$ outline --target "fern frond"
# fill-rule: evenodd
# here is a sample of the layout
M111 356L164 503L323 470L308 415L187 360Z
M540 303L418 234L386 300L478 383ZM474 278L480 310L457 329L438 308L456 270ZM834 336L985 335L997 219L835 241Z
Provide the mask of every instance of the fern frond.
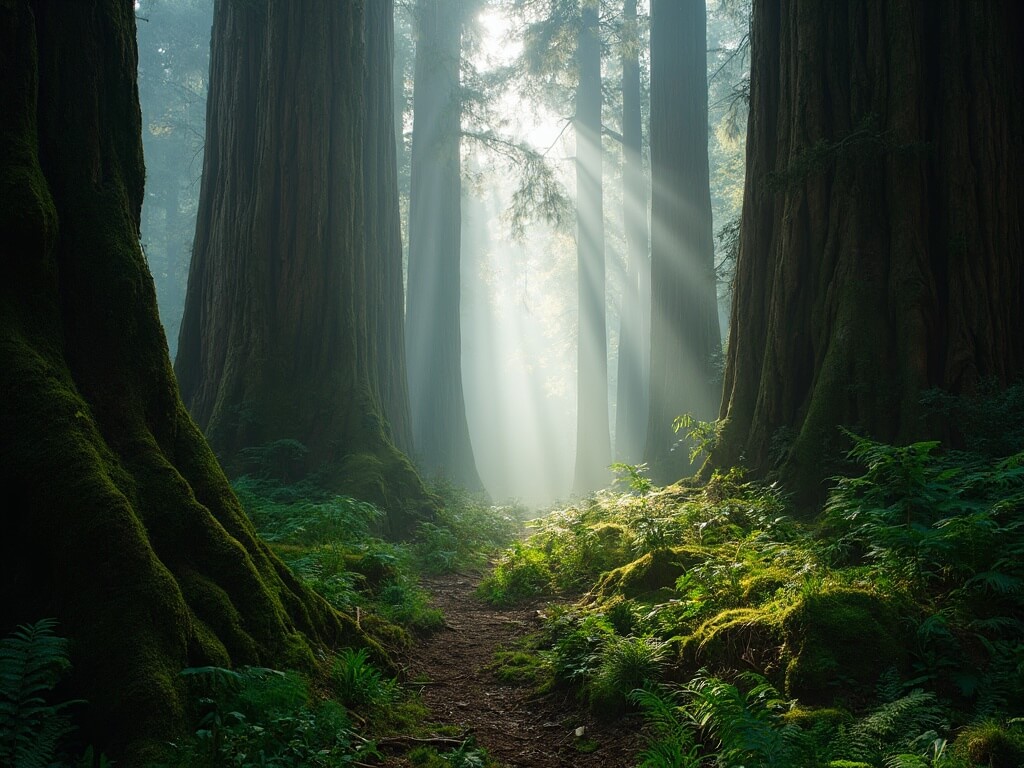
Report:
M71 725L62 710L78 702L66 702L56 705L48 704L45 697L53 689L70 666L68 655L68 641L53 634L56 624L55 619L43 619L30 625L22 625L0 642L0 764L31 768L45 768L53 763L59 742L71 731Z

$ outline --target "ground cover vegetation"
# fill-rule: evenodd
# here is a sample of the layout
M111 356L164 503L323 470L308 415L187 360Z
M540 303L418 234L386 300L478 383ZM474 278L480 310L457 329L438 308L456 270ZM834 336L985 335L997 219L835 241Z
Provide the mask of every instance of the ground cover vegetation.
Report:
M234 489L263 541L289 566L297 578L354 621L365 638L364 646L343 648L336 653L320 652L313 670L282 670L253 666L206 666L181 669L178 682L188 703L188 733L165 743L160 766L344 766L378 762L390 752L405 751L413 765L470 767L488 765L486 753L467 738L434 725L414 689L403 684L403 658L417 636L431 633L446 622L442 613L429 605L429 596L418 584L418 575L481 568L489 554L508 544L520 531L521 509L486 505L479 497L442 483L432 488L439 512L407 543L378 538L385 513L373 505L327 490L314 475L296 476L290 457L303 451L301 444L274 444L249 451L253 472L234 481ZM77 739L75 713L89 708L85 700L62 701L59 684L70 668L70 644L52 619L23 626L0 642L0 764L22 767L74 764L86 767L111 765L107 757Z
M747 481L742 470L716 471L705 484L652 485L641 466L619 465L620 486L559 509L533 522L533 533L507 550L479 589L482 598L501 604L548 594L559 597L546 612L543 629L522 646L497 653L495 674L543 691L573 690L595 710L612 715L640 711L650 744L639 760L642 766L887 766L1019 766L1024 756L1024 649L1020 644L1024 623L1024 446L1012 412L1020 387L967 400L929 392L927 408L959 416L956 450L930 441L895 447L847 432L849 474L834 478L826 504L813 515L796 507L778 485ZM693 431L696 422L683 419L677 425Z

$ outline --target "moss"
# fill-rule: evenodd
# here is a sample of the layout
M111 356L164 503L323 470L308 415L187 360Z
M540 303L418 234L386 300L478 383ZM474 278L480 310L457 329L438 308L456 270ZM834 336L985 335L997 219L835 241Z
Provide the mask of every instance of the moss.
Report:
M863 590L841 588L804 596L786 615L783 623L788 661L785 682L786 694L811 703L828 703L837 692L836 685L841 684L847 694L870 689L886 669L902 666L906 658L906 651L898 639L900 635L898 612L890 600Z
M742 601L749 606L754 606L773 599L781 588L783 589L794 582L795 576L791 571L778 567L770 566L763 569L759 569L743 577L741 581L742 593Z
M783 714L782 718L785 723L795 725L805 730L824 728L837 730L841 726L847 725L853 721L853 715L845 709L833 707L818 708L794 707Z
M652 594L660 590L673 589L677 580L687 568L702 560L704 556L699 549L687 547L677 547L669 549L659 549L648 553L627 564L604 574L598 581L587 597L588 600L604 601L615 595L621 595L628 598L634 598Z
M589 527L597 546L593 562L589 564L598 572L611 568L631 560L631 549L634 538L632 534L626 526L611 522L603 522Z
M723 611L705 622L691 635L684 640L681 650L682 663L690 670L700 667L735 670L752 668L762 674L772 677L778 672L783 643L782 615L779 611L755 608L738 608Z
M552 674L550 666L544 662L538 654L526 651L513 650L495 652L493 663L488 667L498 679L505 683L514 685L546 687L545 683L550 686Z
M967 727L958 735L952 747L953 756L968 760L973 764L993 768L1020 768L1024 763L1024 727L1016 726L1008 727L994 721L989 721Z
M375 504L387 513L383 533L391 538L400 539L411 537L420 522L432 519L436 511L437 503L424 488L418 474L406 457L387 443L376 453L366 452L349 454L342 459L335 480L338 491Z
M360 628L380 646L391 654L397 655L411 648L413 642L411 634L401 626L397 625L374 613L365 613L360 616ZM384 665L389 669L393 666L393 662L385 658ZM375 662L381 665L381 659L375 657Z

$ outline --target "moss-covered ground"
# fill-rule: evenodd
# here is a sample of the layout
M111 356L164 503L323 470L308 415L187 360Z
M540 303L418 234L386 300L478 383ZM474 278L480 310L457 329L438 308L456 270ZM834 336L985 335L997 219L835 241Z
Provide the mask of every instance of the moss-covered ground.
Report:
M739 470L716 474L705 484L652 487L637 468L624 468L622 489L603 492L534 520L532 536L507 550L480 589L481 596L501 605L546 594L561 599L529 643L495 659L495 674L545 692L568 690L609 716L639 708L648 720L650 748L638 759L643 766L950 766L1024 765L1024 560L1024 453L1002 458L942 450L931 442L896 448L856 438L851 457L862 473L836 482L825 509L814 515L796 511L778 487L746 481Z
M445 684L445 643L452 643L451 680L468 672L452 641L432 642L432 680L408 679L427 637L441 629L460 635L492 605L527 605L520 637L471 671L478 688L494 680L493 696L513 685L532 692L539 712L562 706L642 727L649 746L635 760L641 766L738 766L1016 768L1024 764L1024 574L1024 454L1001 458L941 450L930 442L898 448L857 439L851 457L863 470L835 483L826 507L809 523L778 487L747 481L739 470L716 474L705 484L653 487L635 467L625 473L626 484L539 516L522 529L522 510L492 507L452 488L435 488L441 511L401 544L375 536L382 513L376 506L325 490L310 479L288 482L268 475L242 477L233 487L261 539L290 569L285 575L320 593L367 638L359 647L336 648L286 670L212 665L175 671L177 685L188 691L190 728L152 765L431 765L497 765L460 727L440 724L420 693L426 685ZM445 604L460 615L443 616L421 585L422 576L456 572L486 573L475 595ZM183 582L199 612L212 586L199 574ZM244 627L217 626L210 637L241 635ZM486 619L498 627L509 620L497 608Z

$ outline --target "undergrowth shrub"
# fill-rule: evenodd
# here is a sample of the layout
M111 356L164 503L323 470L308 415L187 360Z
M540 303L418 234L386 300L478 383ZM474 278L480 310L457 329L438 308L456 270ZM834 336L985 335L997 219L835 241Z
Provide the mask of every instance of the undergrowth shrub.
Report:
M514 505L498 506L489 505L485 500L453 485L437 481L431 487L431 492L441 502L434 520L420 523L414 537L413 554L420 568L429 573L443 573L465 568L477 568L485 565L489 556L512 542L521 532L525 509Z
M23 768L48 767L55 764L60 744L74 730L66 710L80 701L50 702L53 690L70 667L68 641L55 635L56 619L42 619L32 624L22 625L0 641L0 764Z
M191 738L170 745L171 752L165 765L169 766L280 766L322 768L351 765L377 753L372 743L356 738L343 705L330 700L313 700L307 683L296 673L287 673L264 668L245 668L234 670L217 667L186 668L182 673L194 695L193 718L195 730Z
M351 709L381 707L394 702L398 694L398 685L396 680L387 678L370 660L366 649L343 649L337 656L333 666L331 678L332 690L340 702Z
M869 575L896 590L903 590L928 611L918 627L915 646L918 682L954 688L964 697L976 699L980 708L989 711L1024 704L1024 659L1019 642L1024 630L1024 452L996 461L960 452L941 452L934 441L895 447L856 437L851 456L866 466L864 475L838 479L825 511L829 531L838 539L831 552L837 565L865 563Z

